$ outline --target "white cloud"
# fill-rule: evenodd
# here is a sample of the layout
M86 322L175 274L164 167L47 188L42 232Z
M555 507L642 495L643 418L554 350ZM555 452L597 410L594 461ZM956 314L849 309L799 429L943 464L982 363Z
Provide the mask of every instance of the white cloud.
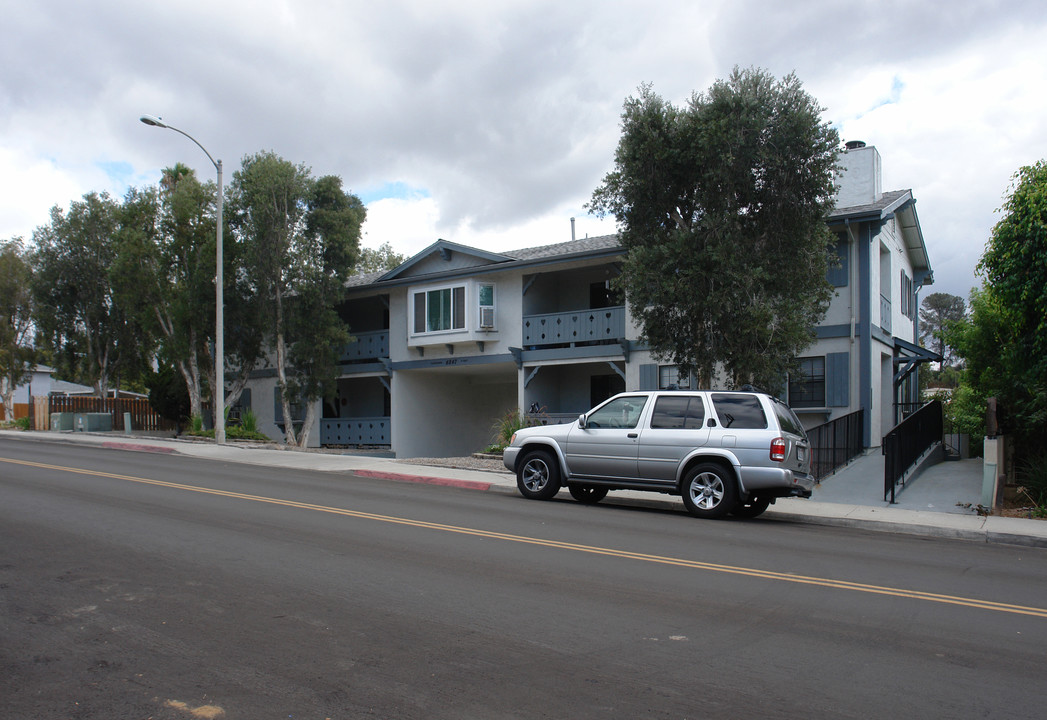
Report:
M813 0L789 4L765 0L566 3L543 0L366 3L280 0L148 4L119 0L54 5L0 0L7 31L0 55L0 179L7 201L0 213L0 237L31 233L55 203L64 207L90 190L122 194L124 187L104 169L127 167L132 184L155 182L161 168L183 161L209 179L215 170L187 139L138 124L141 113L159 115L190 133L224 163L228 180L244 156L269 149L320 174L338 174L347 188L374 188L398 181L429 196L370 203L366 243L389 242L402 253L425 247L439 237L492 250L569 240L571 215L593 235L613 231L613 222L588 219L581 208L612 164L622 103L644 81L672 102L681 103L738 65L764 67L779 76L794 71L847 139L863 139L881 150L886 188L913 188L940 290L965 294L1011 173L1047 154L1042 136L1047 68L1041 48L1047 20L1035 2L1006 7L974 0L939 3Z

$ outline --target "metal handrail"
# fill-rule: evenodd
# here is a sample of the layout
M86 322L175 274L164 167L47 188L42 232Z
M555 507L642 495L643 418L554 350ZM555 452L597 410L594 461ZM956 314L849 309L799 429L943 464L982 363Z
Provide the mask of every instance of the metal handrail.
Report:
M862 452L864 448L863 438L864 434L864 411L859 410L807 430L808 439L810 443L812 463L810 472L819 480L834 472Z
M895 504L896 487L900 480L904 488L904 476L920 459L929 448L942 441L943 431L943 410L941 401L935 400L928 403L897 425L883 437L882 452L885 457L884 470L884 500Z

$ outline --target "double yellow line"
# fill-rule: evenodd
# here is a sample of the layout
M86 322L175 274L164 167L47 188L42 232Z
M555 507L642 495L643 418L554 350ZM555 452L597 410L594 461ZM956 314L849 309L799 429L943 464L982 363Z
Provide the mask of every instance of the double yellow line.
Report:
M933 593L763 570L619 550L425 521L255 495L226 491L132 476L0 457L0 462L58 471L120 480L154 486L331 514L490 539L681 567L757 578L774 581L794 583L954 605L1047 619L1047 609Z

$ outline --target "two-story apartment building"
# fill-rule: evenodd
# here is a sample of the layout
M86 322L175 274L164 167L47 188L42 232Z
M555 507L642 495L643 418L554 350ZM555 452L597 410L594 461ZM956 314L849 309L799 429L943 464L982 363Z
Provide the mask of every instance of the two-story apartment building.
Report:
M789 383L788 400L808 428L858 410L864 410L865 447L879 446L881 439L918 400L917 366L937 357L919 346L919 291L934 280L912 190L882 191L881 157L875 148L860 142L850 142L841 157L836 208L826 221L837 237L838 266L829 270L829 279L837 291L822 322L815 328L817 339L800 360L804 373Z
M452 456L475 452L489 443L496 419L519 408L549 421L568 420L618 391L689 385L672 365L659 364L637 340L639 333L627 306L612 288L624 251L613 234L497 254L440 240L390 272L355 277L342 312L356 340L343 351L337 396L325 402L310 436L313 445L389 445L397 457ZM844 155L839 207L828 220L839 239L840 266L829 273L839 291L818 331L818 340L801 360L806 374L789 384L790 400L809 426L858 409L868 411L866 445L875 445L890 426L898 391L906 392L910 359L924 357L915 345L916 291L930 280L930 270L910 191L880 192L879 156L874 148L856 147ZM253 378L245 402L253 406L261 429L277 439L283 434L274 373L262 371Z

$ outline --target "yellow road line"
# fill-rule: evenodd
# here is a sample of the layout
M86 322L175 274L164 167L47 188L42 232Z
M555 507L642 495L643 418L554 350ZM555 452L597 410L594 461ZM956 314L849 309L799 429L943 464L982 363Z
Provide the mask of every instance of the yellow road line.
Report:
M727 565L585 545L411 519L255 495L220 490L119 474L0 457L0 461L24 466L127 481L142 484L339 515L407 526L572 551L778 581L927 601L1043 618L1047 618L1047 609L912 590Z

